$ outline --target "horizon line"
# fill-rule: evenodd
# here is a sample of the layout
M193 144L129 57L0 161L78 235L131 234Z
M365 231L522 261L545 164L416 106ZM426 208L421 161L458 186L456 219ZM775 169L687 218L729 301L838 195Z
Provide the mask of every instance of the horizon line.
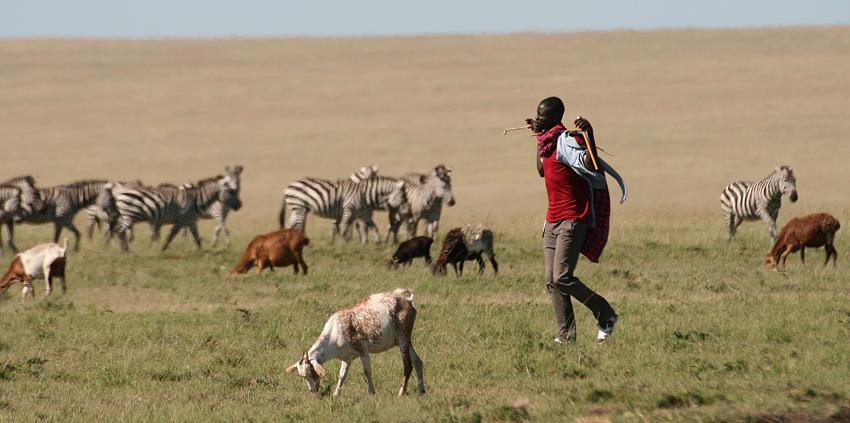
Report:
M647 33L658 32L721 31L741 31L765 29L821 29L850 27L850 22L846 23L804 24L777 25L773 24L763 25L710 26L691 25L679 26L662 26L650 28L631 28L627 27L603 29L586 29L571 31L536 31L532 30L512 31L489 31L467 32L461 31L455 32L441 31L414 33L337 34L333 35L292 34L246 35L232 34L212 35L172 35L150 36L115 35L111 36L97 35L0 35L0 41L31 40L49 40L136 41L196 40L205 41L242 39L247 40L309 40L407 38L477 37L524 35L548 35L595 34L633 32Z

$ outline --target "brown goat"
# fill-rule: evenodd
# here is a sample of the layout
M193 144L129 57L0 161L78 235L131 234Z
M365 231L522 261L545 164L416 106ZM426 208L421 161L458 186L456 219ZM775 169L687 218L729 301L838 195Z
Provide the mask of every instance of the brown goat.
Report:
M832 216L826 213L816 213L792 219L784 226L773 247L765 259L765 265L775 268L780 260L784 271L787 255L799 250L801 254L801 260L805 265L805 247L815 248L824 246L826 254L825 267L831 257L835 267L837 260L837 252L833 244L835 234L840 228L839 222Z
M230 274L245 273L256 264L258 274L267 267L273 270L275 266L283 267L294 264L294 272L298 275L299 265L303 270L303 274L307 275L308 267L304 261L302 251L304 246L309 245L309 240L300 229L282 229L266 234L257 236L251 241L239 262Z
M479 274L482 274L484 269L484 263L480 252L474 252L470 251L464 240L465 236L462 228L454 228L447 233L440 250L438 257L432 266L432 274L444 276L447 272L447 265L451 264L454 270L455 275L459 277L463 275L464 262L474 260L478 262L479 266ZM493 269L497 272L497 263ZM494 261L491 254L491 262Z

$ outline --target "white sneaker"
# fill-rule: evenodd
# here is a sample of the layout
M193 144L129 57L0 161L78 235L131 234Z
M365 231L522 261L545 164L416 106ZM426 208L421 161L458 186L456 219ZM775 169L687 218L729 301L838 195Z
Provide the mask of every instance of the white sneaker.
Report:
M598 325L599 331L598 330L597 340L599 344L604 342L610 337L614 330L616 324L618 320L618 315L615 315L606 322L604 326L602 324Z

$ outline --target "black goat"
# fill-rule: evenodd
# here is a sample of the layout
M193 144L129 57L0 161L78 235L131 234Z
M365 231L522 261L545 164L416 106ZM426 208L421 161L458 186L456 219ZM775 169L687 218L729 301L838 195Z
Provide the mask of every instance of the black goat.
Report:
M433 238L422 236L418 236L401 243L387 264L387 269L396 269L401 264L409 266L415 257L424 257L427 264L431 263L430 249L433 242Z

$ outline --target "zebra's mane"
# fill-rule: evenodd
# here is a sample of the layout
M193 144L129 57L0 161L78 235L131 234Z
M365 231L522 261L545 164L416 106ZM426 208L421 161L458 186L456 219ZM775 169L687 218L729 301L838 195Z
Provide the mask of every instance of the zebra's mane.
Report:
M219 175L198 180L197 181L193 183L193 185L198 186L212 182L217 182L221 179L225 177L224 176L219 174Z
M214 181L207 181L206 183L193 187L181 190L187 200L193 199L197 207L205 208L208 207L213 203L218 200L218 193L221 187L216 183L210 183Z
M81 180L57 187L55 187L54 191L62 190L65 194L70 197L71 202L76 206L87 206L93 204L104 185L105 185L109 182L105 180L94 179L90 180Z
M35 186L35 179L30 175L24 175L15 177L3 182L0 182L0 185L15 186L22 184L26 184L31 186Z
M70 183L64 185L65 188L74 189L84 189L93 186L97 185L98 187L103 185L107 183L108 181L100 179L93 179L89 180L81 180Z

